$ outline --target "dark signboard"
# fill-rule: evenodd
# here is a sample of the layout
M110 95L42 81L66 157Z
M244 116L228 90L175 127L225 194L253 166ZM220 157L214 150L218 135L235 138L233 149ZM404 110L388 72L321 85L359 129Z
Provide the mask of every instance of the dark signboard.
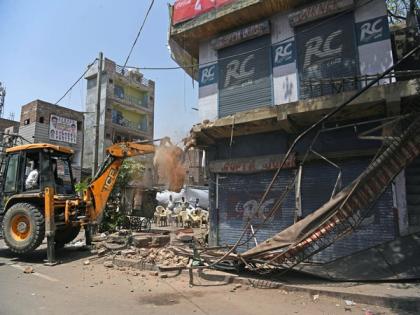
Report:
M357 33L359 46L379 41L385 40L390 38L390 34L388 20L387 16L383 16L377 18L362 22L356 24Z
M213 64L202 67L200 67L199 74L199 87L204 86L212 84L217 83L218 75L218 69L217 64Z
M267 156L262 156L246 158L223 160L219 160L211 161L209 167L210 172L215 173L254 173L264 171L277 170L281 165L283 161L284 157L283 155L271 155ZM296 157L293 152L289 157L285 164L283 165L283 169L296 168Z
M257 23L224 35L216 38L211 41L213 48L217 50L243 42L266 34L270 34L270 25L268 21L262 21L264 22Z
M337 79L345 77L353 77L358 74L356 44L354 28L354 18L352 13L341 16L339 20L334 19L320 24L308 24L296 29L297 55L301 98L314 97L333 93L335 88L331 85L319 84L320 79ZM347 87L345 85L342 90L350 89L354 89L353 83Z
M335 14L345 10L353 7L353 0L326 0L309 5L298 10L294 12L289 15L289 21L292 26L296 26Z
M288 42L281 42L273 45L272 48L272 61L273 67L281 66L295 62L296 58L296 56L295 41L290 41Z

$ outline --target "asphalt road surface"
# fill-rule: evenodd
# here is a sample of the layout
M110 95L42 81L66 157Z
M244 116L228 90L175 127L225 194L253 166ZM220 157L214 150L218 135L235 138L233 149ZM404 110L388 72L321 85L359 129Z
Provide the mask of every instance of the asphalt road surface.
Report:
M243 285L235 289L235 284L228 284L221 282L208 282L195 278L195 285L190 288L187 276L181 275L164 279L154 275L147 271L139 271L122 268L104 268L102 261L97 259L88 252L72 248L65 248L57 254L62 263L53 267L43 266L43 260L46 254L45 249L40 249L28 258L19 259L6 249L2 240L0 240L0 315L18 314L75 314L79 315L88 314L180 314L184 315L193 314L265 314L347 314L394 314L385 308L357 304L346 309L344 301L320 296L315 301L313 296L301 293L290 293L277 289L258 289ZM31 266L34 272L27 274L23 272L26 266ZM84 264L88 259L90 264ZM373 313L366 313L369 309Z

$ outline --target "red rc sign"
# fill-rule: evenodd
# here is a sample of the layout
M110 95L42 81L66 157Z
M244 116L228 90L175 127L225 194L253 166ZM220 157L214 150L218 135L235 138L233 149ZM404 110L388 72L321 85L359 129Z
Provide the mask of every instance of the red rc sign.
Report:
M207 12L215 8L217 8L236 0L176 0L173 6L173 12L172 21L173 25L192 19L197 16Z

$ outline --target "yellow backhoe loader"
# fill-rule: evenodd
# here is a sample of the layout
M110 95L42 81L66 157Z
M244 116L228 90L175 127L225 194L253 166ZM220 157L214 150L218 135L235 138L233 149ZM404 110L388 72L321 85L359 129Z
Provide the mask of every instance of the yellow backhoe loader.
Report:
M74 182L71 165L72 150L66 147L43 143L22 145L8 148L1 164L1 192L2 196L0 214L3 218L2 223L3 236L6 244L10 250L19 255L30 253L38 247L47 235L48 251L48 260L50 264L54 264L54 248L63 246L76 238L82 226L87 232L87 244L89 244L91 227L99 223L101 219L109 197L117 178L121 166L125 158L151 153L155 151L154 145L140 142L125 142L112 145L107 150L107 156L81 197L77 195L74 189Z

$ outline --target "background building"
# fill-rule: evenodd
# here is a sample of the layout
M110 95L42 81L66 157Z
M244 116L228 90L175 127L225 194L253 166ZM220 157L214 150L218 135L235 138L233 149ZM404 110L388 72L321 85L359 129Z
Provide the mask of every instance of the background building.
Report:
M171 9L172 17L169 42L174 60L199 83L198 107L202 123L193 127L188 144L206 150L206 164L209 176L210 228L209 240L212 245L235 244L245 224L252 217L254 226L259 226L261 217L252 215L286 152L296 136L342 103L398 60L402 54L394 54L385 0L266 1L232 0L216 0L198 12L181 1L177 1ZM419 81L406 70L418 70L418 56L415 56L395 73L388 76L357 99L345 110L299 143L262 206L262 217L267 213L298 173L298 184L292 187L276 216L259 229L256 239L251 238L240 250L245 251L306 217L331 198L339 178L341 188L350 183L366 169L382 142L359 138L361 131L379 126L377 119L385 119L407 112L410 106L418 106ZM375 212L357 230L310 258L311 262L325 264L338 261L359 252L409 236L413 238L420 230L420 205L414 197L420 186L419 160L405 170L386 191L375 205ZM316 133L320 134L305 164L299 167ZM367 263L359 271L382 263L359 259L356 263ZM415 267L398 270L406 274L416 273ZM395 276L394 271L385 266L385 277ZM404 256L404 250L400 249L398 255ZM190 65L200 63L196 69Z
M74 154L72 162L73 172L73 176L80 182L81 175L83 148L83 113L40 100L35 100L21 107L21 116L19 130L19 135L31 143L39 143L44 142L69 147L74 150Z
M99 153L98 160L100 164L103 160L106 147L116 142L126 141L145 140L153 139L154 113L154 92L155 86L154 82L145 78L139 71L122 67L115 64L115 62L105 58L103 68L101 88L99 139ZM84 167L92 167L95 132L95 113L97 97L97 80L98 68L96 62L87 73L85 77L87 82L86 111L84 161Z

